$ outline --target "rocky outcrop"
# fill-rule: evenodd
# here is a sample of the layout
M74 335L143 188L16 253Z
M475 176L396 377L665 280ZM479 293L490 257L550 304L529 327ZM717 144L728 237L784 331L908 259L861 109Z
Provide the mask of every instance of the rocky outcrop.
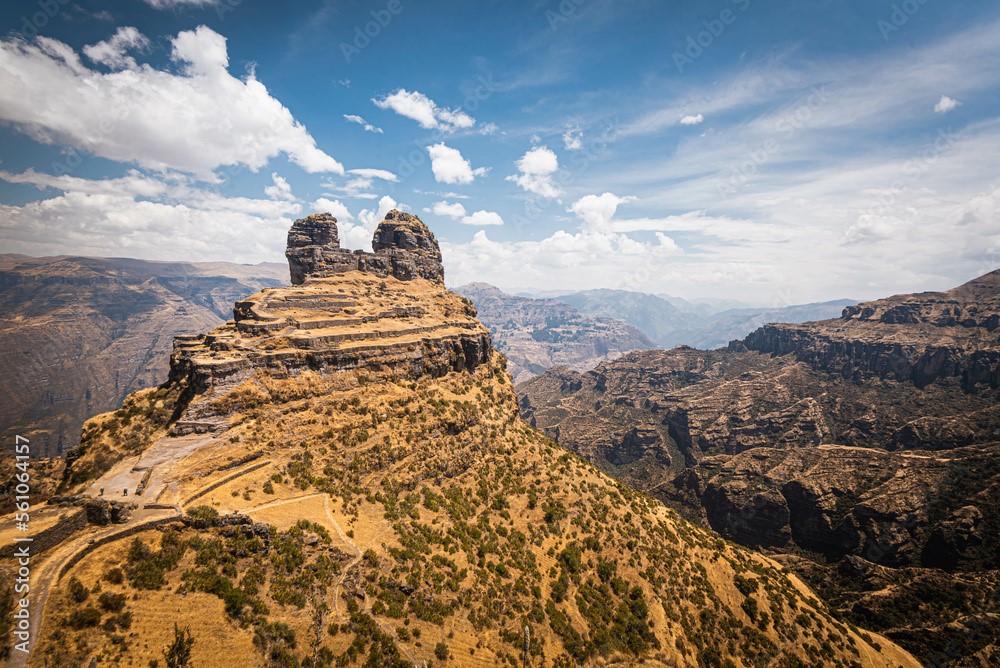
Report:
M841 375L856 382L877 378L913 383L919 387L956 378L967 392L978 387L1000 388L1000 269L950 291L897 296L847 307L840 319L798 325L769 324L753 332L741 342L732 344L734 349L748 349L776 355L792 355L816 369Z
M328 213L314 214L295 221L289 232L286 250L292 285L300 285L310 278L328 277L350 271L361 271L383 277L392 276L403 281L421 278L443 284L444 274L440 249L432 232L415 216L392 209L377 228L373 238L373 252L355 251L340 248L337 220Z
M823 593L846 611L928 653L923 630L940 638L969 638L946 665L980 665L961 662L991 646L967 628L996 613L996 595L950 599L949 582L995 588L1000 557L1000 398L994 361L1000 347L993 315L999 312L1000 273L995 272L949 292L900 296L847 308L840 319L797 325L768 325L723 350L637 351L583 374L554 369L518 387L522 414L560 443L622 479L712 527L723 536L774 554L810 556L790 563L805 576L827 569L829 564L864 564L893 571L891 592L876 594L857 586L857 577L833 578ZM910 606L943 595L932 622L922 609L901 616L893 605ZM636 447L636 435L655 431L662 439ZM811 582L819 588L826 571Z
M328 214L317 214L295 221L288 235L288 256L293 287L268 289L235 303L232 321L204 335L176 337L171 361L170 382L186 387L189 395L220 394L263 373L272 378L288 378L310 370L324 373L366 368L410 376L440 376L452 371L472 370L489 359L493 348L489 333L475 318L475 311L467 301L444 289L440 252L433 234L415 216L391 210L377 229L373 240L374 254L340 250L335 219ZM173 428L175 434L210 430L218 425L217 417L226 412L216 404L202 402L189 408Z

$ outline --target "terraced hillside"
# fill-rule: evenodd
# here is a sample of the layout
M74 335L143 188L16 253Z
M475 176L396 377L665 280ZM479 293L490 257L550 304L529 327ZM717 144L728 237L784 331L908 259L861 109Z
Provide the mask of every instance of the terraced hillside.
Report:
M738 665L918 666L893 643L839 620L803 584L773 561L720 539L563 449L522 421L506 364L464 299L444 290L422 252L433 238L418 219L393 211L383 225L395 229L380 261L341 271L331 232L305 220L322 247L318 276L307 267L296 287L261 292L236 307L237 318L200 339L183 339L172 357L170 380L160 388L133 394L118 411L92 418L69 462L61 496L33 521L66 528L81 507L90 523L51 540L35 567L35 619L42 620L30 666L147 665L186 648L194 665L213 665L222 656L235 666Z

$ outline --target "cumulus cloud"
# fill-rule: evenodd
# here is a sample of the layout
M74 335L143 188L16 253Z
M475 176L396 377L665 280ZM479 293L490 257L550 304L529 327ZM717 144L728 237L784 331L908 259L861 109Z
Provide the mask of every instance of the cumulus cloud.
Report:
M138 65L133 57L126 54L129 50L143 51L147 50L150 44L149 40L134 27L120 27L112 37L107 40L83 47L83 54L94 63L104 65L112 69L136 69Z
M945 95L942 95L939 101L934 105L934 112L942 114L953 110L961 103Z
M118 31L108 42L92 45L89 57L126 69L105 73L85 67L76 51L62 42L42 36L30 43L16 37L0 40L0 118L42 143L64 145L102 157L160 171L175 170L190 173L207 180L218 180L214 170L225 165L244 165L255 171L281 153L309 173L343 173L343 166L319 148L305 128L252 74L241 80L229 74L226 39L206 26L183 32L171 39L171 59L180 71L158 70L145 64L132 67L124 48L142 42L137 33Z
M291 187L287 180L276 173L272 173L272 177L273 185L265 187L264 191L267 196L272 199L279 199L293 201L296 199L292 192Z
M497 212L482 210L478 210L469 215L462 217L459 222L466 225L475 226L497 226L505 224L502 218Z
M564 133L562 137L565 149L572 151L577 151L583 149L583 144L582 140L583 132L581 128L577 127L569 127Z
M330 213L340 223L353 221L354 217L343 203L338 200L332 200L322 197L315 200L312 204L312 208L313 212L323 212Z
M689 126L701 124L704 120L704 115L700 113L695 115L683 115L679 122L682 125Z
M557 198L563 193L554 184L552 176L558 169L558 159L555 153L545 146L539 146L529 150L517 161L516 165L520 174L508 176L506 180L517 183L523 190L536 194L542 197L553 199Z
M113 255L165 260L214 260L225 259L242 262L255 262L280 259L283 236L294 217L301 213L301 204L291 200L226 197L214 191L194 186L186 179L158 179L132 171L120 178L98 179L40 174L29 170L21 173L0 172L0 180L59 190L59 194L21 205L0 205L0 234L6 249L36 255L71 254Z
M440 183L453 184L468 184L473 182L476 177L485 175L488 171L487 167L473 169L470 162L464 158L459 151L442 143L439 143L426 147L430 156L432 170L436 181Z
M459 109L454 110L440 107L426 95L417 91L411 92L402 88L382 98L373 98L372 101L378 108L391 110L398 114L416 121L422 127L426 129L436 129L446 131L469 128L475 125L475 119Z
M596 231L610 231L612 227L611 222L615 215L620 204L634 201L635 197L620 197L606 191L601 195L587 195L572 204L568 211L575 213L582 222L585 229Z
M605 194L582 197L567 209L576 215L580 224L575 231L559 230L542 240L494 241L482 229L467 243L443 243L442 248L450 276L458 284L479 279L510 288L545 285L571 289L591 288L650 289L650 281L676 270L675 264L684 256L684 252L672 238L662 232L652 235L650 240L640 240L614 229L617 206L634 198ZM486 224L492 217L483 216L479 224ZM573 271L581 267L587 267L587 272ZM519 283L511 284L511 277L516 277Z
M344 114L343 118L351 123L361 125L365 131L378 134L383 134L383 129L368 122L361 116L357 115Z
M444 201L437 201L429 208L423 210L427 213L431 213L436 216L447 217L455 219L460 219L466 215L466 208L460 203L451 203Z

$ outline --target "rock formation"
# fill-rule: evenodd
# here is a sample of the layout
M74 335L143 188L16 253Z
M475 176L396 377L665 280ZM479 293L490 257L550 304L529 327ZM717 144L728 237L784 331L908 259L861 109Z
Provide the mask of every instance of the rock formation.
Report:
M632 485L649 492L730 538L752 547L795 554L805 549L820 562L790 561L815 584L824 580L817 570L850 558L901 570L891 581L903 591L911 569L946 569L939 577L922 578L923 596L945 596L955 580L994 583L1000 556L1000 427L997 363L1000 358L1000 272L992 272L952 291L891 297L846 308L841 318L811 323L766 325L725 349L706 351L684 348L635 352L583 374L554 369L518 387L523 416L564 445ZM935 632L915 613L907 623L888 606L865 605L874 611L866 619L924 651L918 630ZM973 608L957 602L934 613L934 624L947 625L965 614L992 629L1000 630L995 601L986 596ZM830 593L849 615L862 595L854 585ZM961 656L998 651L977 633Z
M60 667L109 661L145 666L161 659L178 618L192 631L191 665L216 665L222 655L231 665L469 665L749 665L764 658L775 665L819 665L917 668L916 660L889 641L837 620L802 584L768 558L723 541L562 449L520 419L511 377L468 301L443 289L433 236L395 211L378 233L373 254L359 254L355 268L343 271L332 220L298 222L288 252L302 279L293 287L268 289L235 304L234 320L203 336L179 339L165 385L128 396L120 410L88 420L81 445L67 464L64 494L100 497L100 490L129 489L139 507L124 525L84 526L33 566L43 574L31 588L36 601L52 586L49 605L36 605L33 660ZM657 447L646 431L635 431L628 446L638 452ZM61 522L52 507L35 511L31 523Z
M432 232L415 216L392 209L376 229L373 239L373 252L353 251L341 248L335 218L328 213L314 214L295 221L289 232L286 253L289 263L292 285L301 285L308 277L322 278L349 271L361 271L383 277L392 276L400 280L411 280L418 277L443 284L444 274L440 249Z
M326 372L375 367L417 377L424 375L440 376L450 371L473 370L488 359L493 349L488 331L477 321L470 303L444 289L440 250L432 233L415 216L391 210L374 234L375 253L340 250L335 219L328 214L316 214L295 221L289 233L287 250L293 287L267 289L235 304L233 310L234 320L205 335L178 337L175 341L170 374L171 382L184 384L197 395L238 385L263 370L272 375L292 376L307 370ZM178 433L212 427L210 409L188 410L189 419L174 425Z

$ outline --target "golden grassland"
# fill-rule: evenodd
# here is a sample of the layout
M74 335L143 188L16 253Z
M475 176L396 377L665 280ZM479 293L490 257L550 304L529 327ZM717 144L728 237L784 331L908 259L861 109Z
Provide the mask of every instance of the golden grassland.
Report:
M915 661L891 643L840 622L801 584L768 559L736 547L686 522L653 500L613 480L521 421L503 358L497 354L478 370L416 380L368 370L325 375L309 372L282 379L262 374L208 401L230 416L228 429L212 445L173 464L180 497L234 473L223 465L260 452L267 465L236 477L188 505L188 522L149 531L100 547L67 572L53 596L32 665L164 665L163 649L174 639L173 621L193 635L193 665L339 666L494 665L912 666ZM122 410L89 423L79 470L99 470L124 451L137 452L163 432L178 387L133 395ZM220 519L235 510L258 524L227 524Z

